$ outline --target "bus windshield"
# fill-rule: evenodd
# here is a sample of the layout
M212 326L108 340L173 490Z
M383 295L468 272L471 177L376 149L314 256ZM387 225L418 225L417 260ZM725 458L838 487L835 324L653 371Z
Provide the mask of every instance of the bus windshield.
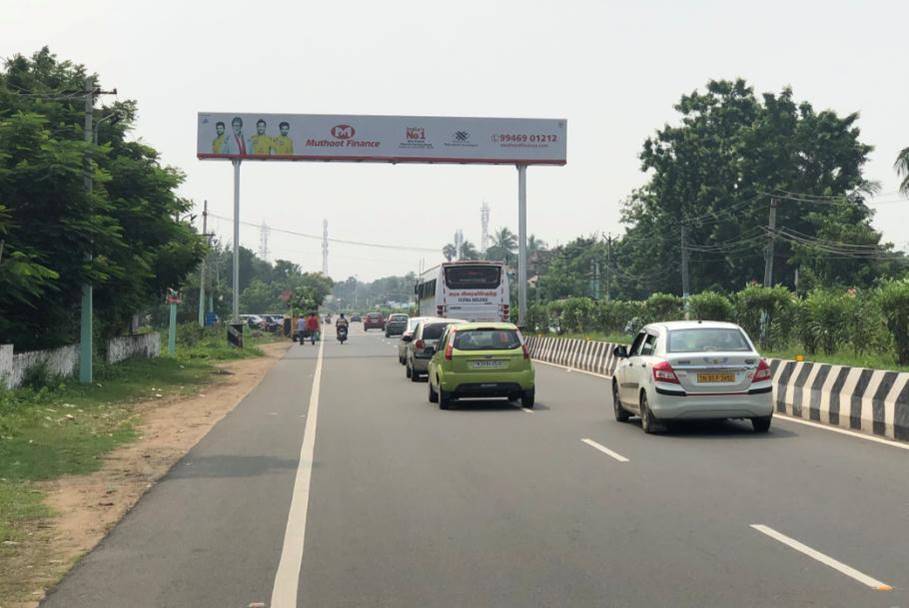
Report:
M494 289L498 287L500 283L500 268L497 266L452 266L445 268L445 278L446 284L449 289Z

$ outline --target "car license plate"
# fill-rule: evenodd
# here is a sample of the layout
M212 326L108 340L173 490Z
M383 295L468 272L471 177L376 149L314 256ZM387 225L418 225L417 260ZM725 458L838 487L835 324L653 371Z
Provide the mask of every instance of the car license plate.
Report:
M715 373L711 374L705 373L700 373L696 375L699 383L728 383L735 382L735 373Z
M477 361L473 361L469 362L469 367L473 369L494 369L503 368L507 366L507 361L501 360L481 360Z

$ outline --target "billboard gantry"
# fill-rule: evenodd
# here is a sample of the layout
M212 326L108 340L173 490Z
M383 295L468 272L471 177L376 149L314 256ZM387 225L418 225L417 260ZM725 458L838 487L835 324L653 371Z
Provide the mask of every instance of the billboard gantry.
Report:
M567 121L560 119L482 118L396 116L228 113L200 112L198 116L197 157L201 159L380 162L403 163L532 164L564 165L566 161Z

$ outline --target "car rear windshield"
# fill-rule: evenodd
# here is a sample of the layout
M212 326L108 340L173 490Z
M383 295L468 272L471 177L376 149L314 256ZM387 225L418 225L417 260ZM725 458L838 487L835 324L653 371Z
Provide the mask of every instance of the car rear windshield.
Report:
M500 268L497 266L458 266L454 267L446 267L445 274L446 285L451 289L494 289L498 287L500 283Z
M408 317L406 316L408 315L400 314L393 314L389 316L389 320L392 321L406 321Z
M694 352L718 352L722 351L745 352L750 351L751 347L741 330L734 328L695 328L669 331L667 351L671 353Z
M367 318L374 319L381 318L381 313L368 313L367 316Z
M425 340L436 340L440 338L445 329L450 323L434 323L423 326L422 337Z
M469 351L490 350L512 350L521 347L521 338L517 331L508 329L482 328L456 332L453 344L454 349Z

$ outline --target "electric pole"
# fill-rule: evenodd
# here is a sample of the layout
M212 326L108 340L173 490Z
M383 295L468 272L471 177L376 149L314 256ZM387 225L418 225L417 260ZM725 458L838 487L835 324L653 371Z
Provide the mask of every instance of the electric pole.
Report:
M206 309L205 294L205 278L206 262L208 255L208 251L202 260L200 275L199 304L199 321L200 327L205 327L205 313ZM210 246L211 236L207 232L207 200L205 200L203 210L203 231L202 236L208 238Z
M688 318L688 303L690 290L689 259L687 243L687 226L682 223L681 230L681 261L682 283L682 289L685 313L686 321Z
M779 204L778 199L772 198L771 200L769 216L769 238L765 256L764 287L772 287L773 281L774 242L775 240L776 218L776 211Z
M93 380L93 285L89 282L82 284L82 294L80 326L80 370L79 375L81 384L90 384ZM84 81L84 140L86 144L86 153L83 160L84 172L83 178L85 191L90 205L93 187L92 172L93 116L93 110L95 97L102 94L116 94L116 89L109 91L103 91L95 85L93 77L86 77ZM85 255L86 262L90 265L92 260L92 254L90 250Z
M327 219L323 219L323 229L322 252L322 274L328 277L328 251L329 247L328 236L328 224Z
M610 278L611 252L611 234L608 234L606 241L606 254L605 283L605 297L606 301L609 301L610 295L610 283L609 276Z

